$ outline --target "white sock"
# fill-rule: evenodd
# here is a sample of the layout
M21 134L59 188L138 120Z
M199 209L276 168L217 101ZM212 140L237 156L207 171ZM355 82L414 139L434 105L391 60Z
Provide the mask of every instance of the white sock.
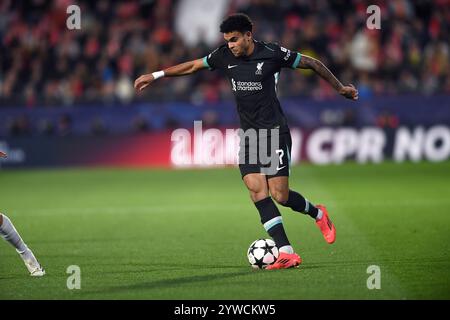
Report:
M279 248L279 252L283 252L289 254L293 254L294 252L293 248L291 247L293 246L287 245L284 246Z
M318 213L316 219L316 220L320 220L323 216L323 212L319 209L318 208Z
M1 226L0 224L0 236L4 238L7 241L13 246L15 247L17 252L21 254L25 253L26 252L28 248L24 242L23 241L19 234L10 220L6 215L2 214L3 220L2 218L3 222Z

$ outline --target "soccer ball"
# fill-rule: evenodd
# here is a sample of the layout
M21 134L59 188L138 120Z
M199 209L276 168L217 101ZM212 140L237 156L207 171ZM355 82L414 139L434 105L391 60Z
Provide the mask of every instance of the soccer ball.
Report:
M258 239L251 244L247 252L247 256L250 264L253 268L258 269L265 269L269 265L273 264L277 259L279 255L278 249L274 241L270 239Z

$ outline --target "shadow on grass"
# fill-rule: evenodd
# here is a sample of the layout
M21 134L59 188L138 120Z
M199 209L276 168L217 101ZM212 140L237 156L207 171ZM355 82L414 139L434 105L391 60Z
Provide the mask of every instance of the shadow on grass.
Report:
M32 238L28 240L28 243L33 243L33 245L56 244L78 244L83 245L88 244L89 246L93 243L105 243L110 244L113 242L121 242L136 241L134 242L140 241L144 242L149 240L141 237L127 237L125 238L75 238L77 239L70 238L48 239L34 239Z
M29 279L30 277L30 275L28 274L22 274L18 275L4 276L0 276L0 281L3 280L18 280Z
M181 268L185 270L188 269L194 269L198 270L207 269L244 269L248 270L250 266L244 265L225 265L217 264L213 265L201 264L170 264L170 265L163 263L148 263L148 264L140 262L141 263L128 263L127 265L131 267L142 267L146 268L151 267L152 271L157 270L164 271L170 269L179 269ZM106 266L110 266L112 264L102 264ZM100 264L96 263L96 266L102 265L100 262Z
M397 259L381 258L379 259L350 260L340 261L332 261L313 263L309 263L306 265L301 265L301 268L315 268L319 267L323 268L346 267L359 266L382 265L391 266L400 264L431 265L439 264L443 263L446 264L450 264L449 260L445 258L433 258L425 259L422 261L417 261L417 258L405 258Z
M83 291L83 294L90 294L113 293L128 292L133 291L150 290L165 289L173 287L178 287L183 285L215 281L216 280L221 280L229 278L239 277L244 276L248 276L252 274L252 270L245 268L245 270L233 272L225 273L216 273L212 274L202 275L185 276L176 278L162 279L137 283L128 285L105 288L106 289L101 290ZM244 269L243 267L239 267L240 269Z

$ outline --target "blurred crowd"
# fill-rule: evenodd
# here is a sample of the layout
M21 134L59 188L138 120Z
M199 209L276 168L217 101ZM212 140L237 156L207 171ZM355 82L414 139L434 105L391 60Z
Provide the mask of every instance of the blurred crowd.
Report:
M177 12L176 8L182 0L76 1L81 9L82 30L68 30L65 23L69 15L65 9L74 2L67 0L31 0L27 1L1 0L0 8L0 106L60 106L82 104L127 104L139 101L185 100L195 104L209 104L232 98L229 82L218 72L201 71L193 76L159 80L143 93L136 94L133 87L134 79L141 74L156 71L185 61L203 57L215 48L203 42L188 45L174 29ZM398 0L386 1L342 0L229 0L224 15L236 12L245 12L254 20L254 39L276 42L286 47L320 59L344 82L357 85L362 99L377 95L416 93L428 95L450 92L449 43L450 6L448 0ZM308 70L282 71L278 92L282 97L307 96L321 100L337 96L331 87ZM370 30L365 26L369 15L366 11L369 4L377 4L381 9L381 29ZM223 43L219 30L219 25L215 25L218 35L216 47Z

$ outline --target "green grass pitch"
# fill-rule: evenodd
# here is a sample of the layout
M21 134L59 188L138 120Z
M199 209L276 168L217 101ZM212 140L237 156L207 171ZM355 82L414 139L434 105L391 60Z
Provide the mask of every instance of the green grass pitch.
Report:
M302 165L292 168L291 188L300 192L313 202L326 204L337 229L337 239L334 245L327 244L311 218L280 206L287 232L292 244L303 260L301 268L277 271L254 270L247 264L246 251L252 241L266 236L257 212L250 200L237 168L205 170L124 170L114 169L18 170L0 170L0 210L8 215L47 271L44 278L31 278L16 252L4 241L0 240L0 299L432 299L450 299L450 162L438 163L359 165L350 163L340 166L322 166ZM81 269L81 290L69 290L66 285L67 277L66 268L77 264ZM367 284L369 265L379 265L381 273L381 289L368 290Z

